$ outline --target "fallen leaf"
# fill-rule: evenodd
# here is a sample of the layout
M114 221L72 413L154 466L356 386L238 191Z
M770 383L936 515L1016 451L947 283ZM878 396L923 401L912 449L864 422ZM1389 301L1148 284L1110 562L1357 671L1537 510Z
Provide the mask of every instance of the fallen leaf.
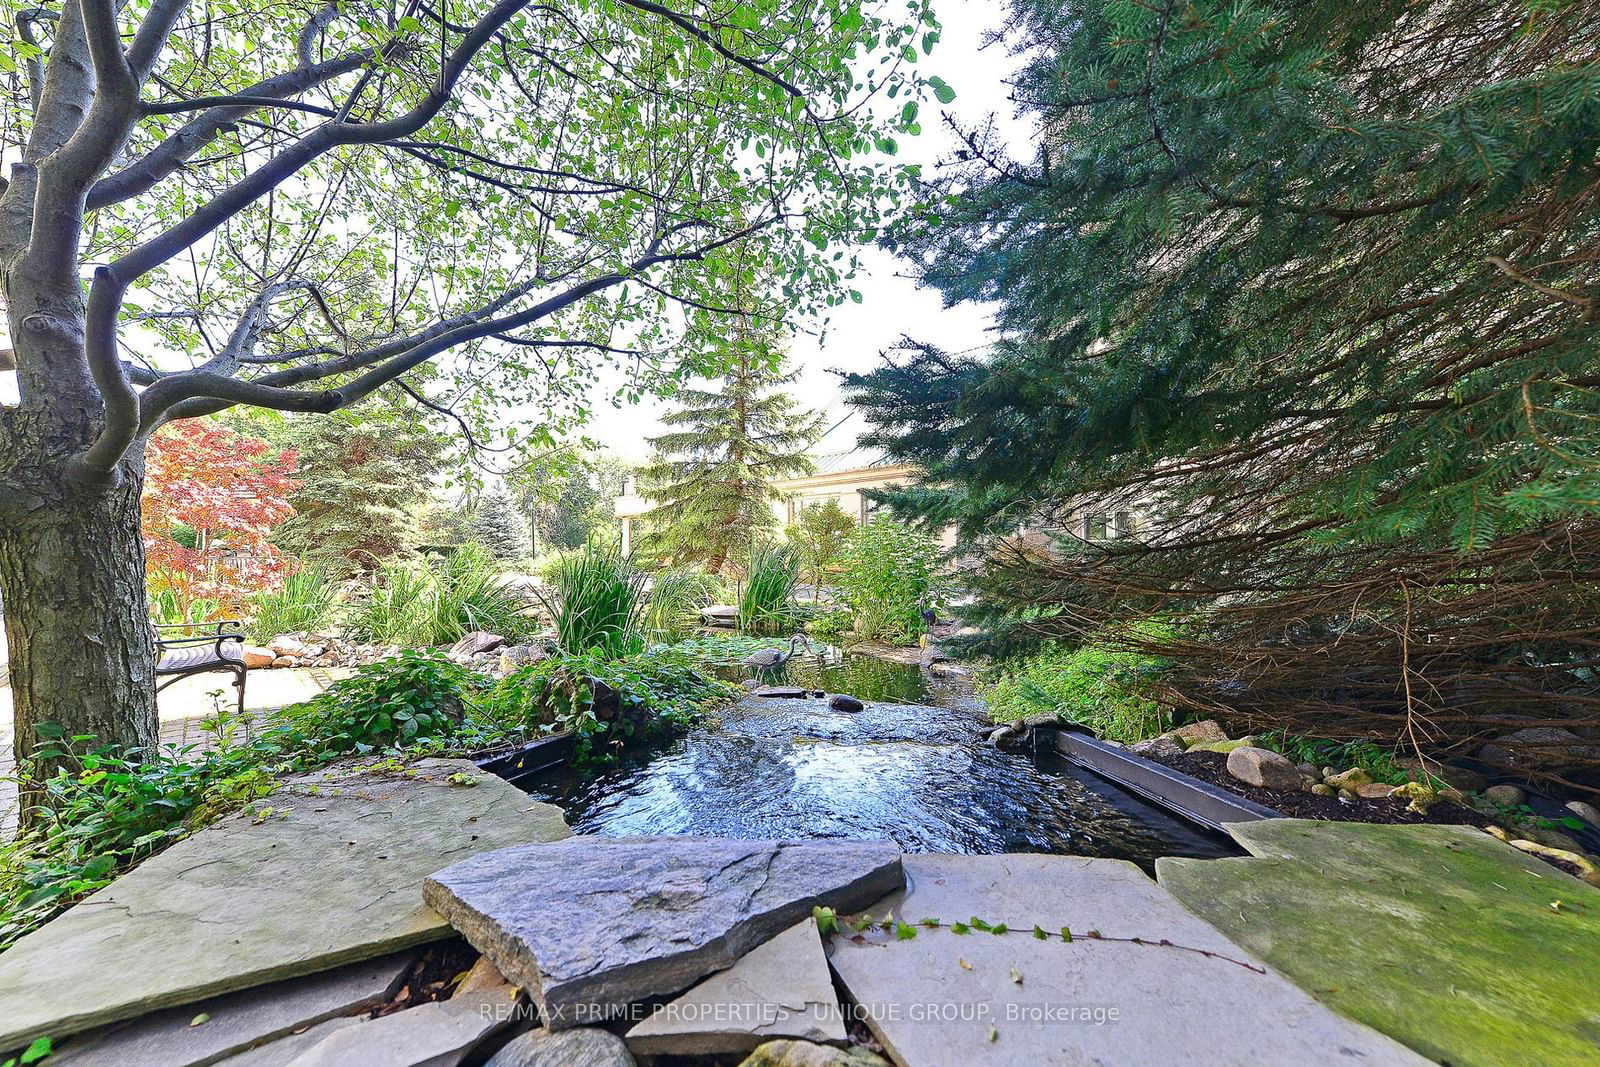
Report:
M193 1027L201 1025L209 1021L211 1017L208 1013L202 1012L193 1017L188 1026Z

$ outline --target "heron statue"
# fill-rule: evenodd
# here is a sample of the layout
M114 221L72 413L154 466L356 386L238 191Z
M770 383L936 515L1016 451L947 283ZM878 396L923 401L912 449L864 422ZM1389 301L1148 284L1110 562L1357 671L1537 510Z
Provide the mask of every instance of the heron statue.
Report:
M797 633L791 637L786 650L779 648L760 649L745 658L744 664L757 673L769 673L781 671L795 654L799 645L803 644L808 652L814 651L808 637L802 633Z

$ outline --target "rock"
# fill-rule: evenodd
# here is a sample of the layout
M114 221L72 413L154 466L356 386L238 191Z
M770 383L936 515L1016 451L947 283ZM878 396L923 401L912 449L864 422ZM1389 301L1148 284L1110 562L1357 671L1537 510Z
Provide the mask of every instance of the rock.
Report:
M1483 775L1471 769L1450 764L1442 764L1433 760L1421 760L1415 757L1397 757L1393 761L1405 770L1412 780L1421 781L1424 774L1443 781L1456 789L1468 792L1480 791L1487 784Z
M1004 724L990 732L986 740L988 745L998 748L1015 740L1021 736L1013 724Z
M175 1067L214 1062L303 1030L328 1019L370 1010L387 1002L404 981L416 955L414 949L305 977L279 982L149 1014L125 1025L114 1025L71 1038L59 1047L49 1062L77 1067ZM201 1026L190 1025L200 1013L209 1017Z
M359 1064L365 1067L455 1067L485 1038L509 1024L518 1014L518 991L512 985L504 984L462 996L418 1005L340 1029L288 1059L277 1061L288 1067L348 1067Z
M1534 767L1538 768L1567 765L1577 760L1600 759L1600 745L1590 744L1577 734L1567 729L1555 727L1533 727L1517 730L1479 749L1478 758L1486 764L1513 770Z
M1567 809L1593 826L1600 827L1600 809L1584 801L1573 800L1564 805Z
M1168 733L1187 747L1200 742L1228 741L1227 735L1215 720L1205 720L1176 728Z
M510 673L543 660L548 656L547 650L541 645L508 645L499 650L498 664L502 673Z
M1338 797L1343 801L1352 801L1359 799L1358 795L1353 789L1347 788L1340 788L1337 792Z
M266 647L278 656L287 656L299 658L314 658L323 654L327 650L323 644L311 644L293 635L283 634L274 637L268 642Z
M1326 780L1336 775L1338 772L1336 768L1329 766L1324 766L1321 770L1321 775L1324 780Z
M1334 774L1325 778L1326 783L1340 790L1347 790L1354 793L1359 785L1371 784L1374 780L1370 774L1362 768L1356 767L1343 772Z
M832 710L851 713L863 711L865 707L864 703L853 696L845 694L834 694L828 698L828 705Z
M503 636L485 631L472 631L467 633L450 646L449 653L471 656L494 651L507 644L507 639Z
M243 662L248 669L261 669L271 667L278 654L269 648L247 644L242 647Z
M1318 783L1311 786L1309 791L1314 794L1321 796L1333 797L1338 795L1338 791L1331 786L1324 783Z
M631 1050L640 1055L703 1056L750 1052L765 1041L786 1036L809 1041L845 1043L847 1035L815 920L811 917L752 950L730 968L712 975L673 1001L658 1006L654 1014L631 1029L625 1037Z
M485 1067L635 1067L636 1061L621 1038L605 1030L594 1028L576 1028L553 1032L543 1028L519 1036L505 1045L486 1063Z
M890 1059L914 1067L1050 1067L1153 1064L1260 1065L1327 1063L1332 1049L1341 1063L1402 1067L1422 1062L1388 1039L1336 1015L1286 979L1187 951L1158 947L1160 940L1240 959L1239 950L1129 862L1072 856L1014 854L982 856L906 855L908 889L868 908L874 918L890 914L914 925L923 915L951 920L973 915L1011 927L1004 935L921 928L907 941L879 929L855 941L849 935L832 938L830 965ZM1072 944L1032 937L1034 925L1053 934L1066 925L1078 935ZM1144 945L1111 940L1138 937ZM1082 936L1093 929L1105 939Z
M1496 805L1507 807L1518 807L1526 802L1526 794L1520 787L1510 784L1497 784L1482 791L1485 799Z
M585 838L498 850L445 868L424 881L423 898L514 982L531 992L546 1026L560 1030L594 1021L593 1016L647 997L680 992L709 973L726 968L751 949L808 916L817 904L850 913L903 883L899 850L891 842L858 840L791 842L677 837Z
M751 691L753 696L771 699L802 699L809 697L809 691L803 688L792 686L766 685L759 685Z
M1297 790L1301 787L1299 773L1288 759L1272 751L1254 747L1241 747L1229 752L1226 765L1230 776L1250 786L1281 790Z
M1168 736L1160 736L1136 742L1129 746L1129 751L1146 758L1159 761L1183 755L1184 749L1178 741Z
M700 609L700 614L703 622L707 625L715 627L733 627L737 625L739 610L737 606L729 605L709 605Z
M1247 952L1310 989L1329 1007L1382 1030L1433 1061L1457 1064L1594 1064L1600 1049L1592 995L1574 997L1573 990L1600 988L1600 954L1587 949L1600 941L1600 896L1557 870L1496 841L1473 827L1281 819L1232 824L1228 830L1252 857L1219 861L1163 858L1155 862L1159 883ZM1314 1062L1388 1064L1389 1060L1327 1055L1332 1046ZM1550 906L1556 898L1568 902L1559 912ZM1336 960L1339 978L1330 978L1330 961Z
M1419 782L1409 782L1392 790L1391 796L1410 798L1406 810L1413 813L1424 814L1439 800L1440 794L1429 787Z
M1315 780L1320 781L1322 777L1321 771L1314 763L1304 762L1296 765L1296 768L1303 777L1307 777Z
M272 982L308 975L451 935L448 923L420 900L421 880L443 860L510 844L567 835L560 809L530 802L528 796L500 779L479 775L470 760L419 760L407 776L361 773L359 760L289 779L264 804L275 814L258 820L248 809L179 841L0 954L0 1049L20 1047L42 1034L60 1038L92 1027ZM447 779L458 772L480 777L476 788L455 788Z
M740 1063L738 1067L890 1067L887 1060L860 1046L841 1048L795 1040L778 1040L768 1042L760 1046Z
M270 666L277 668L284 668L296 666L296 661L292 656L275 656Z
M1370 782L1357 785L1353 791L1359 797L1365 799L1372 799L1387 798L1394 793L1395 787L1386 783Z
M965 667L936 661L930 668L930 673L936 678L948 678L965 679L971 677L971 670Z
M1238 748L1249 747L1258 747L1258 740L1253 736L1248 735L1242 738L1215 742L1198 742L1190 746L1189 751L1206 751L1224 754L1229 753Z

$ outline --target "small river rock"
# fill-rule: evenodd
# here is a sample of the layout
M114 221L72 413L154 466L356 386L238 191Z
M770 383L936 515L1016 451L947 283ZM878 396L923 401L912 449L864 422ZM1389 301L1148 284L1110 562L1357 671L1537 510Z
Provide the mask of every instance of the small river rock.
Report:
M1252 747L1240 747L1228 753L1227 770L1236 779L1250 786L1282 790L1296 790L1301 788L1301 776L1294 764L1280 754L1264 749Z

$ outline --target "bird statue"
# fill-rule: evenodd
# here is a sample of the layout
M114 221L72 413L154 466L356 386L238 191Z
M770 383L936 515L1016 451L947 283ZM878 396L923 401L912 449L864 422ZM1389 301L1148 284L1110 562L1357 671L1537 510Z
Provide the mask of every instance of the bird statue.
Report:
M776 648L760 649L745 658L744 664L756 672L764 673L778 671L785 667L796 651L799 644L804 644L808 652L813 651L809 638L803 634L795 634L789 641L787 650Z

